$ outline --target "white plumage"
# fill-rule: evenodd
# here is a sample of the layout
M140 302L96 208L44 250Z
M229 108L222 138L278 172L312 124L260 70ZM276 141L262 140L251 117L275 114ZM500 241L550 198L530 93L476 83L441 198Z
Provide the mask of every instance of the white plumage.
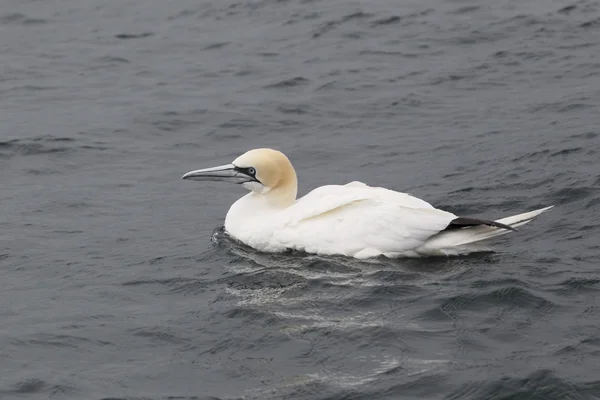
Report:
M366 258L379 256L394 257L409 257L433 255L456 255L480 250L482 241L510 232L509 229L491 225L492 221L470 219L466 222L452 213L434 208L431 204L410 195L378 187L372 187L360 182L354 182L344 185L330 185L317 188L296 201L297 182L295 172L290 162L282 153L269 149L250 150L228 165L189 172L182 178L198 180L230 180L245 186L252 191L232 205L225 219L225 230L234 238L258 250L268 252L282 252L288 249L293 249L321 255L343 255L358 258ZM511 228L525 224L551 207L541 209L496 221Z

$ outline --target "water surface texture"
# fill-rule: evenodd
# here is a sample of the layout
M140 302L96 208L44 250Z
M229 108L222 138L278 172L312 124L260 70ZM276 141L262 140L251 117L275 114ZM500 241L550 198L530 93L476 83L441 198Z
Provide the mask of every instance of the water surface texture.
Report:
M196 0L3 0L0 9L0 305L0 398L5 399L492 399L600 399L600 2L589 0L378 0L374 1ZM266 146L286 151L298 171L301 195L320 185L358 180L414 194L457 214L495 219L553 204L556 208L496 243L496 253L446 259L361 261L300 255L260 255L223 237L221 229L229 205L245 192L242 187L179 180L186 171L227 163L247 149Z

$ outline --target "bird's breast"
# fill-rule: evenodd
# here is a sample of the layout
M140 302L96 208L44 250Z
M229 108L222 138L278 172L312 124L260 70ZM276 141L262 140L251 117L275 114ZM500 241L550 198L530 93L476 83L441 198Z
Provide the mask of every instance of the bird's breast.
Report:
M285 250L278 242L278 234L282 229L284 219L279 210L274 210L257 203L252 197L248 198L244 197L232 205L226 216L225 223L225 229L229 235L243 243L261 251L281 251Z

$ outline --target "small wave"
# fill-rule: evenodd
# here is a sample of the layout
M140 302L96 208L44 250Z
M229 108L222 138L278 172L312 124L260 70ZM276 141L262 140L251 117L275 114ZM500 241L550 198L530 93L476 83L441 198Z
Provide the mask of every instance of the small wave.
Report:
M70 137L60 137L45 135L36 137L24 139L15 139L4 141L0 141L0 158L10 158L16 156L31 156L44 154L65 153L80 149L85 150L104 150L108 148L98 143L90 145Z
M15 85L8 88L2 91L3 94L12 93L18 93L25 92L23 93L35 92L50 91L55 90L60 88L60 87L48 85L40 85L25 84L21 85Z
M585 199L597 193L598 189L590 187L572 187L570 188L564 188L557 191L552 194L552 204L560 205L567 204Z
M167 332L168 328L160 327L145 327L143 328L138 328L130 330L130 333L135 336L148 339L153 341L157 341L159 345L166 343L175 344L184 344L188 342L186 339L181 338L174 334Z
M376 314L371 312L356 312L350 315L343 316L339 315L328 316L322 315L315 309L303 309L299 311L274 311L273 313L283 320L295 323L285 328L286 332L291 332L314 335L319 332L323 333L327 336L333 335L345 339L351 339L352 335L357 341L360 334L358 330L376 330L380 328L385 329L388 334L395 329L391 327L387 327L384 319L377 318ZM370 332L375 335L375 331ZM382 333L382 331L377 332Z
M262 310L245 306L238 306L224 313L223 316L227 318L237 319L241 319L247 323L255 324L259 323L265 326L271 326L276 325L279 319L275 314Z
M97 58L97 61L101 63L113 63L126 64L131 62L130 60L123 57L109 56L104 56Z
M565 6L556 11L560 14L568 15L573 11L577 9L577 5L575 4L570 4L572 5Z
M278 82L266 85L265 88L288 88L295 87L307 84L309 80L303 77L293 77L295 78L290 78L279 81Z
M213 50L220 49L229 45L232 42L217 42L204 46L203 50Z
M183 130L186 128L200 126L206 122L206 115L208 111L205 109L194 109L187 111L167 111L151 115L149 117L137 118L137 122L144 125L148 125L163 132L175 132Z
M527 310L535 310L537 315L546 314L552 312L558 308L558 304L545 298L531 290L517 286L506 286L487 292L482 293L464 294L455 295L441 300L439 306L420 313L419 319L433 321L443 319L455 320L460 319L460 315L466 313L487 311L500 308L504 309L504 312L512 310L514 311L522 309Z
M477 289L484 289L492 287L502 286L511 287L521 287L528 288L531 286L525 282L515 278L504 278L506 279L490 280L480 279L470 282L470 287Z
M375 55L392 56L396 56L406 58L417 58L421 56L420 54L416 53L411 53L400 51L393 51L375 50L367 49L369 50L364 50L359 53L361 55ZM415 105L421 105L421 103L417 104Z
M587 29L596 28L600 28L600 18L596 18L596 19L591 20L580 24L580 27Z
M9 150L1 156L10 157L17 155L29 156L30 155L46 154L66 152L72 149L65 147L55 147L43 144L14 139L0 143L0 151Z
M598 205L600 204L600 197L595 197L587 203L585 208L588 209L592 209ZM599 226L597 225L591 225L587 224L581 227L582 232L583 231L597 228Z
M570 100L566 99L566 100L558 102L549 102L538 104L529 108L530 113L535 113L543 111L553 113L567 113L571 112L591 109L595 109L596 106L593 104L584 103L576 100Z
M113 56L100 56L102 57L97 57L94 61L93 65L90 66L90 71L95 71L131 63L129 59L121 57Z
M259 270L250 274L246 273L242 273L226 277L221 279L220 282L227 284L230 288L241 289L263 289L267 288L276 289L280 289L289 287L306 282L304 278L296 274L289 272L273 270Z
M420 18L429 15L435 11L432 9L425 9L420 11L410 13L403 15L394 15L383 17L378 18L370 23L371 28L384 27L390 25L394 25L402 23L408 24Z
M163 278L140 280L127 281L122 283L123 286L129 286L133 287L140 286L155 285L166 288L168 293L174 294L177 293L187 295L196 295L205 292L211 285L215 284L215 280L186 277L175 277L173 278Z
M24 172L29 175L40 176L51 175L55 174L60 173L60 171L52 169L37 169L31 168L24 171Z
M580 296L582 293L586 293L597 292L600 290L600 279L578 278L573 277L566 280L558 284L556 291L564 295Z
M376 26L395 24L401 22L403 18L400 16L395 15L391 16L378 19L372 22L371 25L373 27L378 27Z
M564 149L550 153L550 157L562 156L565 156L574 153L579 153L583 151L584 149L580 147L573 147L575 148L570 148Z
M93 344L102 346L111 345L111 342L98 340L92 340L84 337L71 335L59 334L36 334L38 335L33 335L29 338L25 339L20 338L12 341L15 346L22 346L29 347L33 346L50 347L66 347L82 349L89 347L90 344Z
M149 37L154 35L154 33L150 32L144 32L142 33L136 34L124 33L120 34L116 34L115 37L119 39L133 39L144 38Z
M10 14L0 15L0 24L4 24L11 25L9 24L22 25L35 25L44 24L48 22L47 20L39 18L33 18L29 17L24 14L20 13L12 13Z
M447 398L454 400L462 399L466 397L476 399L508 398L537 399L580 399L587 398L585 384L576 384L556 376L554 372L546 369L541 369L523 377L503 377L493 381L488 380L475 383L471 382L464 384L458 389L449 394Z
M572 344L558 346L559 348L552 354L559 356L574 354L582 354L583 353L596 356L600 354L600 338L596 337L589 337L572 343Z
M15 395L20 398L24 395L29 396L36 394L43 393L50 398L59 397L61 396L78 394L76 388L66 385L58 384L54 385L40 379L34 378L30 378L18 382L12 386L12 389L6 390L0 390L0 395L7 395L12 397Z
M350 21L355 20L360 20L372 17L374 15L360 11L356 11L346 15L339 19L328 21L321 25L313 34L313 38L317 38L325 34Z
M451 11L450 14L453 15L460 15L469 14L480 10L482 8L479 6L463 6Z
M310 107L306 105L282 105L277 107L277 111L280 112L284 114L305 115L310 113L311 111Z
M46 382L42 380L33 378L18 383L15 385L14 392L17 393L29 394L41 392L48 386Z
M262 122L257 120L241 118L234 118L219 125L219 128L228 129L233 128L243 130L247 128L255 128L261 126ZM215 134L209 134L209 136L215 136L216 133L220 137L222 136L222 132L215 132ZM230 138L236 138L242 136L235 136L230 133Z
M596 132L586 132L584 133L577 134L571 135L568 137L571 139L593 139L597 138L600 134Z

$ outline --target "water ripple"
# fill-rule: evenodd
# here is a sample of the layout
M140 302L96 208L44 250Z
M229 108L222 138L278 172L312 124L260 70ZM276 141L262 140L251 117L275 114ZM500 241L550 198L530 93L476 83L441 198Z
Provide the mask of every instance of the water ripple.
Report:
M596 0L484 2L350 2L309 0L102 2L72 1L58 12L54 2L3 1L0 42L5 63L0 80L0 176L0 253L3 376L0 397L13 398L212 399L600 399L598 376L600 297L599 193L598 32L600 8ZM224 164L249 148L266 146L284 149L298 169L301 195L319 185L358 180L412 193L454 213L493 218L554 204L555 210L494 244L495 253L423 260L356 260L299 253L261 254L229 239L220 227L229 206L244 190L214 183L189 184L178 179L189 168Z

